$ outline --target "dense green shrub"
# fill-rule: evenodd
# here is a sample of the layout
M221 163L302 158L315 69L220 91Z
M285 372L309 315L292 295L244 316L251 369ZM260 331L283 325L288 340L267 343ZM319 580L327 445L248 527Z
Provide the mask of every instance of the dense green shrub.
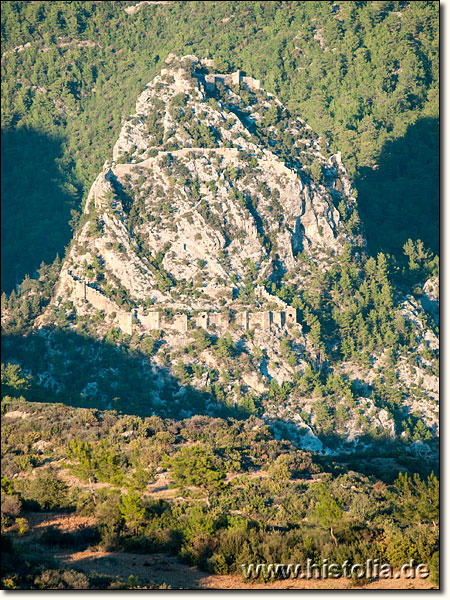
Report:
M39 472L32 480L26 483L24 491L24 498L33 500L40 506L41 510L52 510L64 508L68 507L68 486L57 474L53 469L49 468Z

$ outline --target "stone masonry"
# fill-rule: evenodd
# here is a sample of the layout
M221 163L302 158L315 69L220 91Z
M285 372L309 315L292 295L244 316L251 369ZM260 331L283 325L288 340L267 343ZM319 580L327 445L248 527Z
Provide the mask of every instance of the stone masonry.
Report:
M210 74L202 76L194 73L195 76L203 80L206 90L210 92L214 90L218 82L219 82L226 86L238 86L242 84L249 89L255 89L259 90L261 87L260 81L246 76L239 70L230 74Z
M70 290L74 299L90 303L93 307L109 315L113 316L115 324L124 332L131 335L133 331L133 323L141 329L147 332L165 329L173 329L181 333L186 333L188 329L188 321L192 320L196 326L207 330L214 328L224 331L228 330L233 322L241 329L246 330L257 328L264 330L269 330L273 328L280 328L297 325L297 309L287 306L283 310L254 312L244 311L235 312L233 320L228 312L220 313L211 313L203 312L194 317L188 318L188 314L178 314L169 320L161 311L144 311L141 306L129 312L123 310L101 292L86 282L73 276L71 272L67 271L64 277L64 282Z

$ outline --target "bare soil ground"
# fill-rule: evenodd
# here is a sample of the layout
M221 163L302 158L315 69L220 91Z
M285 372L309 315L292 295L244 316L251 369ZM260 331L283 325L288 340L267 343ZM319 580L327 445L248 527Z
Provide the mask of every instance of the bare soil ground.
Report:
M238 575L211 575L197 568L181 563L177 558L163 554L139 554L120 552L109 552L94 546L81 551L58 550L54 556L62 565L91 574L105 575L125 581L131 576L137 577L140 585L157 584L165 584L173 589L231 589L240 590L263 589L271 590L282 589L418 589L426 590L437 589L428 579L408 579L400 577L400 573L396 573L397 578L376 580L362 585L355 585L348 579L306 580L302 579L264 582L251 580L247 581ZM73 532L91 526L94 522L94 518L70 514L52 513L29 513L26 515L30 526L30 532L27 536L31 542L44 531L46 527L53 526L64 532Z
M46 528L52 526L59 529L63 533L72 533L90 526L95 523L95 518L90 516L82 516L70 513L66 514L56 513L27 513L26 516L30 529L30 535L33 536L42 534Z
M159 584L164 583L175 589L235 589L239 590L264 589L398 589L436 589L429 580L415 579L382 579L362 585L354 585L349 579L327 580L299 580L292 579L272 582L248 581L237 575L210 575L197 568L180 563L176 558L161 554L145 555L126 553L111 553L88 550L83 552L61 555L57 557L68 567L82 570L91 573L95 572L111 576L118 575L121 579L126 581L130 575L136 576L142 584L152 582Z

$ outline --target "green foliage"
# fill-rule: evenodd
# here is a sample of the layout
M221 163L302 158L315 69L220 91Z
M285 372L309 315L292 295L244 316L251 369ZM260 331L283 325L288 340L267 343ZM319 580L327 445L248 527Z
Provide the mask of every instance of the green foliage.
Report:
M38 503L42 510L52 510L66 508L68 504L68 486L57 474L53 469L47 469L41 472L32 480L27 482L25 487L24 494L25 498L33 500Z
M152 356L154 352L155 348L155 341L152 337L146 336L142 342L141 344L141 348L144 353L148 356Z
M29 330L32 320L36 318L48 303L52 294L53 288L59 275L60 267L60 261L58 255L51 266L42 262L38 271L38 279L25 278L16 293L13 289L8 299L6 295L2 295L2 310L7 312L8 317L7 328L9 333L17 333Z
M324 182L323 171L321 163L316 160L312 163L310 169L312 177L315 182L320 184Z
M5 2L2 17L2 142L6 267L2 285L8 292L23 279L21 288L2 298L8 336L5 344L10 362L2 368L6 410L30 412L32 419L6 420L3 464L9 479L1 483L9 512L20 511L19 487L25 500L34 500L46 511L65 507L70 503L66 486L53 471L33 471L41 461L66 459L75 478L105 482L107 491L86 494L84 509L94 516L106 548L116 549L127 543L171 553L218 573L231 573L243 562L289 559L360 557L370 552L398 562L408 555L431 561L434 582L438 577L438 480L429 473L431 466L406 455L403 444L433 437L420 417L402 414L405 390L397 380L396 363L418 347L414 328L399 310L397 283L416 284L419 296L423 280L438 273L437 230L438 3L390 3L216 3L213 20L209 3L173 3L142 7L138 14L125 16L122 2ZM101 345L90 340L97 323L79 319L79 336L67 330L71 307L60 307L55 315L62 329L23 336L48 302L60 268L59 259L34 273L42 258L48 262L68 243L71 229L89 221L90 235L101 235L101 221L95 213L79 217L82 201L117 137L123 116L132 112L137 93L160 70L165 56L171 52L214 56L217 71L246 70L283 101L288 112L272 104L255 126L254 138L272 146L274 152L291 167L295 139L281 125L300 114L331 146L322 153L340 150L358 189L358 202L373 257L353 256L348 248L325 273L304 261L312 276L303 290L281 279L271 282L269 290L294 307L315 350L310 366L298 367L292 383L272 380L268 392L258 397L235 388L240 417L262 412L265 403L282 408L299 397L313 404L300 414L320 434L332 437L335 426L353 417L359 388L336 371L341 362L351 361L368 370L375 354L383 354L387 366L370 386L375 411L384 407L404 437L389 453L398 460L387 474L366 451L355 469L380 474L390 486L350 471L349 463L303 453L285 439L276 440L260 420L235 421L200 416L175 422L156 418L124 421L113 411L80 413L74 406L109 407L141 415L210 413L215 402L228 416L229 387L252 359L228 337L216 339L197 329L186 352L197 361L199 353L211 347L226 375L168 355L152 337L129 339L112 327ZM6 576L5 588L77 589L90 584L85 575L52 569L36 574ZM188 113L185 94L179 94L168 110L179 119L192 146L217 146L217 131ZM156 374L144 365L157 352L184 385L194 376L208 380L207 400L187 386L182 395L172 378L158 392L160 404L153 404ZM141 491L164 465L178 486L182 501L144 501ZM163 268L164 251L152 256L136 233L136 250L147 262L163 292L177 284ZM123 204L130 232L144 219L143 207L125 189L114 194ZM155 146L163 145L162 104L156 100L146 123ZM39 386L22 372L43 373L49 365L61 384L61 395ZM358 212L340 201L337 182L335 202L348 234L359 232ZM238 300L253 302L257 265L248 260ZM280 341L281 356L294 369L303 350L297 339ZM280 226L284 217L278 189L259 188ZM187 179L181 165L174 164L173 182L185 182L194 203L200 200L200 182ZM328 167L315 159L301 170L319 184L331 177ZM209 226L222 228L215 206L202 201L199 210ZM255 200L234 188L230 191L244 211L255 211ZM106 291L120 306L132 307L124 288ZM163 199L157 219L174 220L170 199ZM101 282L102 265L94 258L85 275ZM260 237L275 259L277 233ZM42 460L33 449L36 441L51 441ZM229 181L247 176L238 167L225 171ZM241 89L244 102L252 105L257 95ZM57 398L72 407L37 404ZM28 481L14 475L24 469L32 471ZM329 529L339 547L334 549L323 529ZM257 157L240 157L256 170ZM421 353L424 360L437 360L432 350ZM305 127L303 137L323 143ZM402 468L423 473L395 476ZM10 397L25 394L33 403ZM231 30L222 23L233 14ZM132 155L125 153L118 161L130 162ZM30 46L15 52L14 47L29 42ZM259 469L267 468L269 477L259 476ZM357 423L367 429L363 414ZM298 472L309 476L296 482ZM88 394L93 381L99 386Z
M22 506L20 499L17 495L11 493L7 493L2 490L1 495L1 523L2 531L13 520L20 514Z
M228 358L232 356L236 351L236 346L229 336L225 338L219 338L216 343L215 348L215 355L219 358Z
M126 527L133 531L135 535L137 535L145 521L145 509L143 505L141 496L136 493L130 492L121 496L121 500L120 511L125 522Z
M86 480L91 479L94 481L106 481L119 484L123 481L123 473L121 467L122 460L119 454L104 440L97 444L80 441L75 439L70 442L69 459L73 461L70 468L76 474Z
M176 483L183 486L188 485L195 485L209 490L213 490L222 487L226 472L222 460L217 456L211 452L200 446L189 447L183 448L167 461L167 465Z
M317 503L314 510L314 514L322 526L327 529L332 529L339 521L342 518L343 512L341 507L325 485L319 484L317 487L316 493Z
M95 508L95 514L100 529L102 533L102 537L105 544L114 546L115 538L119 532L123 529L124 521L123 513L124 507L121 503L120 495L113 493L103 497L101 503L97 500Z
M429 564L435 579L437 570L438 531L435 519L439 485L433 474L426 478L402 474L389 486L371 476L350 470L332 458L313 456L296 448L285 440L276 440L257 418L246 422L198 416L180 421L122 416L112 413L11 400L12 410L20 405L32 417L17 420L18 442L6 429L5 447L18 451L31 424L37 424L35 431L41 439L45 435L55 449L49 456L50 464L68 450L68 441L81 426L94 447L101 438L130 457L125 478L119 483L108 482L81 495L77 484L70 490L77 499L77 514L92 517L96 530L67 534L55 527L40 536L40 543L51 556L53 546L63 547L77 543L99 543L104 550L146 553L172 553L191 563L215 573L240 573L240 564L259 557L262 562L319 560L325 557L336 562L344 558L357 563L368 552L399 566L411 558ZM177 498L164 500L137 491L130 476L138 464L147 469L150 460L158 469L167 468L177 487ZM4 491L18 500L6 507L10 514L3 524L20 540L14 519L19 518L20 502L9 480L3 482ZM27 562L26 576L15 564L9 573L19 587L24 586L31 567ZM48 493L49 485L41 478L35 486L35 499ZM339 388L339 380L327 376L323 389ZM62 498L47 505L49 511L67 504ZM24 485L24 498L31 498Z
M292 474L291 464L291 460L289 456L280 455L269 467L268 470L268 475L276 481L285 482L289 480Z
M195 343L199 350L202 351L211 346L212 342L211 338L209 336L203 329L200 329L193 332L193 337L195 341Z
M190 5L188 18L184 3L142 8L135 16L125 16L123 3L4 3L2 15L3 60L2 65L2 155L9 165L2 180L6 235L3 289L10 290L25 273L32 273L42 259L50 263L58 249L61 253L70 236L70 211L78 208L120 130L122 115L131 113L138 92L163 64L164 57L171 52L214 57L217 71L241 68L261 81L267 90L278 95L292 114L301 115L321 136L330 141L332 151L340 150L352 176L359 170L366 225L373 238L378 231L398 249L408 238L421 239L436 252L437 211L430 215L426 239L417 234L424 226L420 210L412 208L412 219L399 215L396 206L402 202L402 211L434 200L438 143L435 134L439 94L438 4L433 2L395 3L383 6L368 2L339 7L339 19L329 4L295 3L287 7L278 3L254 3L244 11L238 2L224 2L216 7L213 20L208 3ZM201 145L215 144L214 134L201 122L192 133ZM275 104L264 116L264 127L275 125L283 118ZM148 124L160 144L160 107L155 103L155 120ZM402 148L394 145L409 129L414 129ZM398 216L402 216L406 234L392 235L400 223ZM185 110L183 94L175 98L176 110ZM229 14L233 14L233 29L222 26ZM20 259L17 278L10 267ZM30 47L14 53L14 47L29 43ZM134 69L129 69L130 51L133 55ZM379 248L381 241L374 240L374 247ZM13 199L16 210L9 210ZM378 171L371 170L378 163Z
M413 281L419 280L431 275L437 276L439 269L439 258L424 248L424 243L420 239L414 242L410 239L403 245L403 251L408 260L408 278Z
M1 376L2 396L25 392L30 386L30 378L22 375L21 369L19 365L11 364L9 363L5 364L1 363Z
M19 535L24 535L29 532L29 525L27 519L23 518L17 518L15 522L18 528L18 531Z
M433 473L425 480L421 479L417 473L411 477L408 473L400 473L395 483L395 492L393 492L396 502L396 516L399 522L404 525L410 525L415 522L422 523L431 523L436 526L439 521L439 481Z
M10 494L12 493L14 488L13 486L13 482L6 477L2 476L1 477L1 491L6 494Z
M433 554L433 555L431 559L430 568L431 581L436 585L439 586L440 575L439 566L439 551L438 551Z
M259 411L259 403L254 395L250 393L248 393L240 397L239 397L237 405L239 410L248 415L256 415Z

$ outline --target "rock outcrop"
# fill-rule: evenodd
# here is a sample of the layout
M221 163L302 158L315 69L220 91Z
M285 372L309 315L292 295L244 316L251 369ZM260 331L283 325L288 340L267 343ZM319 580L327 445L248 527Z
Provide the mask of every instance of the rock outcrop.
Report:
M289 385L311 365L323 366L313 314L302 314L300 295L324 272L333 277L332 265L343 265L352 252L360 257L366 243L358 228L355 198L340 153L329 156L318 138L301 118L292 116L276 98L262 89L260 82L238 71L230 74L214 73L212 61L169 56L163 71L148 84L137 100L135 113L124 122L111 156L91 187L78 230L62 268L53 300L39 326L65 311L70 327L76 327L78 317L95 322L96 335L140 347L144 339L148 362L153 386L149 404L162 410L165 389L172 385L168 376L176 363L183 378L187 373L212 398L215 393L229 404L251 407L255 394L263 395L263 418L279 427L288 427L298 445L320 452L331 452L320 431L328 431L326 418L339 410L339 434L347 439L352 452L368 429L392 438L397 424L388 409L375 405L367 386L378 378L384 357L370 357L362 374L354 364L333 365L330 370L341 377L332 408L321 404L321 386L311 386L308 397L294 386L286 401L283 385ZM401 411L419 416L430 430L436 425L436 379L433 368L438 339L427 326L423 309L436 318L437 294L435 281L426 282L420 302L411 296L399 300L399 322L404 319L423 356L414 366L401 357L397 366L398 381L418 388L413 400L404 399ZM273 293L290 288L299 292L286 303ZM188 392L184 386L176 392L177 407ZM96 381L84 393L95 393ZM353 390L345 378L358 383ZM221 393L215 388L220 378Z
M345 243L357 241L344 225L336 205L340 203L351 210L355 203L348 178L339 155L326 158L322 153L317 138L300 119L291 117L274 97L260 89L259 83L239 72L228 75L204 73L210 63L190 56L180 60L170 56L168 67L148 85L137 100L135 113L124 124L113 150L113 155L93 184L84 209L86 224L79 232L67 262L72 273L81 280L85 277L84 268L93 269L92 280L98 289L124 289L136 304L148 301L166 306L175 292L180 307L216 309L221 305L232 306L234 295L248 279L275 280L289 271L295 279L303 262L297 259L304 252L314 261L341 251ZM60 285L57 293L64 298L66 286ZM272 124L272 114L277 114L276 126ZM313 163L319 171L311 176Z

